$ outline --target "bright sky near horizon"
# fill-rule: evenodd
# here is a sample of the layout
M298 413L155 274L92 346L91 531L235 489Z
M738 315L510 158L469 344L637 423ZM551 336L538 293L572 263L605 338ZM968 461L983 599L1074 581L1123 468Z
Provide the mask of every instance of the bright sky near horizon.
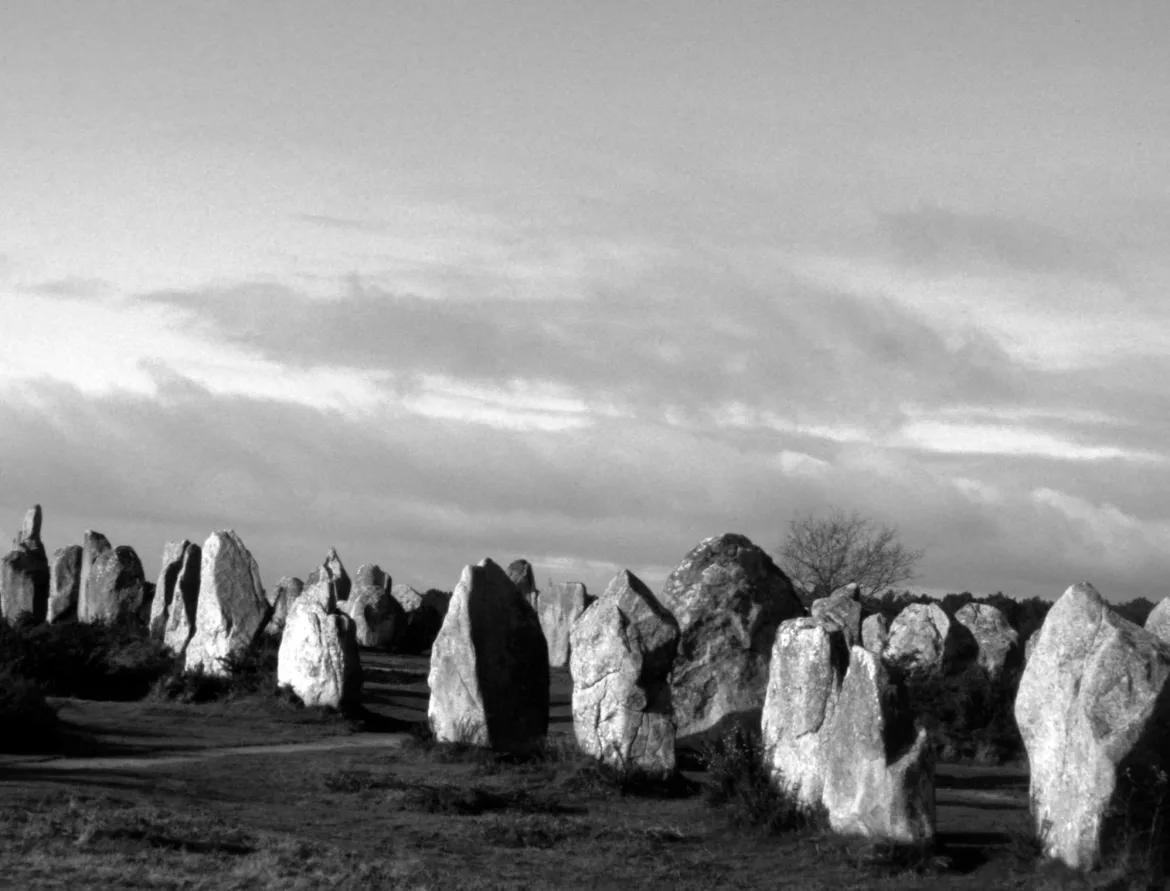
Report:
M898 526L907 545L927 550L915 588L1052 597L1086 579L1111 599L1161 598L1170 563L1170 10L1165 0L986 2L410 2L14 0L0 5L0 516L13 535L27 506L42 503L49 549L80 541L86 527L136 548L153 573L165 542L234 527L257 556L265 583L311 571L333 544L349 567L376 561L398 582L451 589L466 562L530 558L539 581L581 579L596 588L627 567L654 586L704 536L740 531L774 553L794 513L840 506Z

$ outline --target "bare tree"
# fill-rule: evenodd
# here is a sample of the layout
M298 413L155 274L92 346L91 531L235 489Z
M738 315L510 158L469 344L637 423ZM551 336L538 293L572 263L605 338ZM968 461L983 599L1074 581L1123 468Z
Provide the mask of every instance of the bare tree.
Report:
M789 576L803 585L815 598L828 595L841 586L856 582L864 593L879 593L901 582L913 578L914 568L925 552L906 548L899 542L897 528L879 524L854 512L850 514L834 508L826 518L810 513L799 515L791 521L789 533L781 548L781 562Z

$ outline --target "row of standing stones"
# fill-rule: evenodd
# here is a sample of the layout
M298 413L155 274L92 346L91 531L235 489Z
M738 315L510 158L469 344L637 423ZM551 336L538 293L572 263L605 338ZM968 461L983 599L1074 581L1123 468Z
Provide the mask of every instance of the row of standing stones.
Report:
M906 707L900 680L908 676L943 672L958 659L970 659L995 676L1014 658L1026 658L1014 711L1029 756L1032 813L1047 854L1077 869L1092 868L1118 846L1134 813L1158 813L1165 805L1170 746L1170 598L1157 605L1142 629L1117 615L1090 584L1075 585L1063 593L1021 655L1016 633L994 607L969 603L951 619L935 604L911 604L889 625L879 613L864 619L856 586L848 586L804 609L790 581L765 553L743 536L727 534L701 541L668 577L658 597L630 571L619 572L599 599L590 598L580 584L537 593L527 561L515 561L506 572L489 559L465 569L449 599L394 585L378 567L366 564L350 580L334 550L305 583L285 577L267 598L256 563L234 531L213 532L202 548L188 541L167 544L153 597L134 551L87 531L82 545L59 549L49 561L40 538L40 506L27 513L12 550L0 563L0 614L11 621L26 611L51 622L139 619L185 660L186 668L216 673L266 632L281 630L278 676L309 704L343 705L361 697L360 647L404 642L413 628L430 654L428 719L437 738L516 752L537 745L549 729L549 665L570 665L574 730L581 750L616 769L666 777L675 770L676 746L743 720L761 729L772 776L807 806L822 806L837 831L906 842L928 841L935 832L934 763L926 732Z

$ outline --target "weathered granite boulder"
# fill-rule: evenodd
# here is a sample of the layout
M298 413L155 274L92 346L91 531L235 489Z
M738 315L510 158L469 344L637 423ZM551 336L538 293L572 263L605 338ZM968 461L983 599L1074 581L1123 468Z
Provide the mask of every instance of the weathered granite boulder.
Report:
M679 640L678 623L636 576L624 570L613 579L602 596L571 626L570 669L573 681L572 706L575 736L581 751L620 771L665 778L675 771L675 731L669 679Z
M1170 597L1161 600L1153 609L1148 616L1144 624L1145 629L1163 641L1170 642Z
M10 624L14 624L24 616L30 616L35 622L43 622L48 614L49 573L43 550L36 551L27 547L18 547L0 558L0 615Z
M665 581L659 601L675 616L680 628L680 642L672 676L672 696L679 739L718 731L725 721L744 721L757 727L768 683L768 665L778 626L785 620L806 614L789 581L769 556L743 535L727 534L704 540L691 551Z
M291 604L288 610L278 655L278 685L290 687L306 706L319 706L343 709L360 703L363 676L353 620L340 612L330 611L315 597L299 597Z
M421 594L408 585L393 585L390 590L391 594L403 609L405 620L405 629L402 637L397 641L396 650L405 653L422 653L430 649L443 623L452 593L433 589Z
M838 628L843 632L848 646L853 646L861 641L862 608L860 601L860 588L855 582L836 590L830 596L813 601L810 610L813 617L823 619L828 626Z
M289 608L301 595L305 587L305 583L298 578L285 576L280 579L269 597L269 602L273 612L265 628L264 634L271 636L282 635Z
M882 655L886 665L904 674L931 675L943 675L959 657L959 638L962 633L969 642L970 634L964 629L961 633L937 604L912 603L905 607L891 624L887 643ZM973 646L963 650L974 650Z
M151 636L159 641L164 638L171 611L174 607L173 599L177 592L182 598L183 592L176 587L189 548L198 547L188 540L166 542L160 562L160 571L155 587L155 594L151 604L148 628ZM191 579L186 580L190 589L186 592L190 600L190 619L193 619L195 605L198 592L198 578L193 579L193 589ZM194 624L188 620L187 625Z
M195 632L199 593L201 587L202 549L192 542L184 541L179 553L177 566L164 562L164 570L156 587L156 598L161 596L157 585L169 586L171 599L162 633L163 645L175 655L184 655L189 642Z
M540 592L537 599L537 612L548 646L550 667L563 667L569 664L571 630L575 621L595 599L588 594L584 584L575 582L552 585L548 590Z
M427 718L439 741L461 741L510 753L532 750L547 733L549 714L549 673L547 647L536 613L502 569L488 558L477 566L466 566L452 596L447 614L432 647L428 683L431 692Z
M884 613L876 613L865 618L862 623L861 634L862 646L880 657L888 643L890 624Z
M915 728L914 721L891 682L879 657L857 645L850 650L848 668L822 741L821 756L825 768L822 798L833 831L906 843L923 843L934 838L936 823L933 752L926 728Z
M83 550L78 603L78 619L82 622L93 622L98 620L98 612L91 604L89 581L95 561L103 554L113 549L109 541L102 533L87 529L84 533L82 546Z
M969 631L974 639L976 647L975 657L978 665L994 678L999 677L1006 666L1020 657L1018 632L1013 628L1004 615L997 607L988 604L968 603L955 613L954 620Z
M356 639L360 646L374 648L389 648L405 633L406 615L400 603L393 597L388 589L391 583L390 577L374 564L365 564L357 569L349 598L339 604L339 608L354 621L356 628Z
M132 547L123 545L99 553L93 563L86 583L88 616L87 621L115 623L131 621L146 624L150 616L151 602L141 561Z
M527 559L518 559L509 564L507 572L509 578L529 603L535 608L537 604L538 593L535 581L533 568Z
M81 577L81 571L83 548L78 545L69 545L54 552L50 565L50 589L47 616L49 624L76 621Z
M810 809L821 804L823 795L827 735L824 731L834 715L842 681L848 667L849 653L844 631L835 624L814 616L790 619L780 625L770 660L768 682L761 721L762 738L767 762L774 782L788 790L805 807Z
M203 545L200 573L200 584L195 617L195 631L188 644L185 656L185 669L215 675L225 674L224 660L239 654L252 645L267 622L270 607L267 602L256 561L235 532L229 529L212 533Z
M1170 645L1112 611L1091 584L1083 583L1070 587L1049 611L1021 679L1014 712L1029 757L1032 815L1048 855L1075 869L1092 869L1106 856L1150 830L1154 814L1164 810L1170 759ZM1168 842L1161 822L1162 837L1152 840L1159 849Z

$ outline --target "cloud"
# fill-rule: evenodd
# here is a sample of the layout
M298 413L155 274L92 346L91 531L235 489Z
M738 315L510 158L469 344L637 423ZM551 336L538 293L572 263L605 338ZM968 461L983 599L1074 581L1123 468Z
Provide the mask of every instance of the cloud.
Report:
M1114 445L1093 445L1078 443L1041 431L1002 424L984 424L921 420L909 423L902 428L901 438L913 447L936 452L1001 455L1031 454L1059 460L1082 461L1124 460L1146 462L1164 460L1164 456L1155 453L1122 448Z

